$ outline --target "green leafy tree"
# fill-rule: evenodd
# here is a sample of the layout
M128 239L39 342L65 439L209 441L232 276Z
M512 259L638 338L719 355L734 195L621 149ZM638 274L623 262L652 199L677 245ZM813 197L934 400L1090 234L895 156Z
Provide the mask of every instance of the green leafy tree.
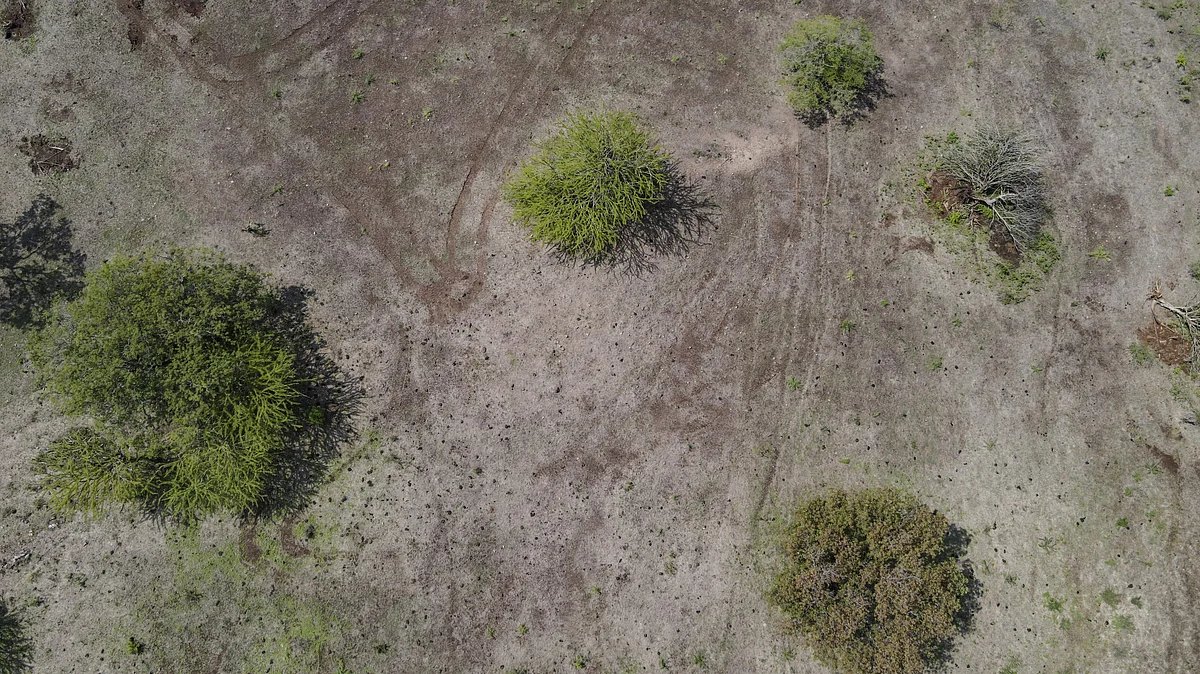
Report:
M862 108L871 104L871 98L883 86L880 79L883 63L874 47L872 35L861 20L845 20L832 16L820 16L813 19L799 21L784 38L780 46L784 63L784 76L781 82L788 90L787 99L800 115L815 124L829 117L847 119Z
M591 262L603 261L615 251L622 237L646 218L650 209L663 201L670 180L671 158L653 139L649 131L641 127L633 114L624 112L584 112L567 116L552 135L536 144L536 152L519 167L502 187L503 196L512 207L516 221L528 229L531 239L551 246L565 256Z
M786 542L787 563L770 596L789 618L792 629L804 636L818 658L829 667L846 674L915 674L925 671L959 629L959 616L968 594L968 581L948 537L950 526L945 517L930 510L910 496L893 489L869 489L854 494L838 491L800 505Z
M56 440L35 461L59 511L95 513L110 503L137 503L151 511L187 518L219 511L244 512L262 506L272 488L294 467L295 454L327 435L329 401L323 398L321 380L329 377L328 361L315 352L320 343L280 289L270 286L263 275L246 266L236 266L217 254L174 249L162 256L117 257L87 275L84 292L34 338L31 353L46 393L65 414L92 420L90 425L76 428Z

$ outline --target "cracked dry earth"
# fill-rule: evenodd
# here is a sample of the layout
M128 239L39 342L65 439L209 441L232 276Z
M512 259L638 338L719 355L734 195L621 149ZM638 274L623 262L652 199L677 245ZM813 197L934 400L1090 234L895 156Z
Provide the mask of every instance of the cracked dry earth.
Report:
M1136 3L1020 0L1011 2L537 2L326 0L37 0L34 39L0 41L2 210L9 218L41 190L61 202L92 265L117 252L173 243L211 246L316 292L313 315L332 355L368 392L359 438L332 468L330 481L305 511L283 522L211 521L187 533L117 512L95 520L56 521L39 499L29 461L66 424L40 402L20 357L24 336L2 328L0 445L4 476L0 592L30 618L36 672L570 672L823 672L762 597L778 565L779 532L796 500L830 487L902 486L970 532L969 556L984 587L981 607L948 668L976 672L1197 672L1199 432L1170 367L1134 365L1128 348L1150 321L1145 294L1156 277L1184 297L1200 290L1186 269L1200 254L1200 114L1179 100L1175 54L1198 46L1186 29ZM566 266L523 238L497 194L501 179L565 110L596 107L635 110L721 209L700 243L638 275ZM932 214L895 188L928 135L984 123L1019 126L1044 145L1062 261L1028 301L1006 306L931 239ZM776 44L793 21L825 12L865 18L884 61L890 95L854 127L807 128L789 112L778 84ZM17 144L38 134L69 139L77 165L68 172L35 174ZM265 223L269 237L246 234L247 222Z

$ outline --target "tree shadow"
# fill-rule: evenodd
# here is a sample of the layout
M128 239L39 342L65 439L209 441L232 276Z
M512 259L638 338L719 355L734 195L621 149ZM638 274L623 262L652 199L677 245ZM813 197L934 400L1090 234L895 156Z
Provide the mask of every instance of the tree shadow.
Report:
M48 311L58 299L71 300L82 291L85 255L72 247L72 233L69 221L64 217L55 217L60 206L49 196L43 194L36 197L29 208L12 223L0 223L0 322L23 329L40 327L45 324Z
M18 612L10 611L5 603L0 602L0 671L4 674L17 674L29 671L32 665L33 643L26 630L26 621Z
M689 180L675 160L670 160L667 166L668 179L661 200L648 207L646 216L619 232L616 245L605 251L601 257L580 260L561 252L557 253L560 261L623 272L628 275L638 277L657 270L656 257L683 257L692 245L698 244L706 233L715 226L713 221L720 207L704 193L699 183Z
M312 290L299 286L287 286L278 291L279 308L272 317L272 327L290 343L296 355L295 366L300 383L299 424L285 438L285 451L275 458L275 467L257 507L249 515L267 520L285 516L304 510L324 482L331 462L338 456L341 447L357 439L354 420L361 411L364 391L359 381L346 374L324 353L325 341L311 328L308 318L308 302L315 294Z
M848 127L865 118L867 114L875 110L878 106L879 100L893 96L880 70L872 73L868 76L864 88L854 100L848 112L838 116L830 105L805 113L796 112L796 115L805 125L814 130L828 122L836 120Z
M959 609L953 619L960 638L974 629L975 616L982 607L983 584L975 575L972 562L966 556L971 540L970 534L964 529L955 524L951 524L944 540L944 559L954 560L960 564L967 586L967 591L962 597ZM948 669L956 644L954 638L948 638L936 646L931 664L935 669L943 670Z

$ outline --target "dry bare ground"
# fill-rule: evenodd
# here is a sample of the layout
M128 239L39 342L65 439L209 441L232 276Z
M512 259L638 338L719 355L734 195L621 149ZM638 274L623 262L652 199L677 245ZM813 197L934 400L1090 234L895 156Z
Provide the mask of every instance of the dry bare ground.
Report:
M777 564L776 540L793 502L828 487L905 486L971 533L969 556L985 589L972 631L959 641L949 668L985 672L1192 672L1200 670L1200 455L1183 375L1132 363L1128 347L1150 320L1145 295L1155 277L1184 297L1199 290L1186 269L1200 254L1200 113L1179 100L1178 52L1200 59L1194 1L1165 19L1132 2L810 2L235 0L35 0L35 32L0 43L1 220L15 216L42 190L63 204L90 261L167 242L211 246L316 292L313 314L337 361L360 378L368 393L361 431L310 508L282 522L212 521L190 533L116 512L99 520L56 521L38 499L29 459L65 425L36 397L15 330L0 331L3 597L29 615L38 672L570 672L822 672L761 597ZM564 266L522 237L497 195L502 177L565 110L590 106L636 110L721 209L699 243L639 274ZM981 122L1019 127L1043 143L1062 260L1039 293L1014 306L969 279L956 257L929 242L932 214L900 185L926 134L967 133ZM864 18L875 33L891 94L854 127L807 128L790 114L777 83L777 40L794 20L824 12ZM34 174L20 142L37 135L70 140L74 169ZM265 223L269 236L246 234L247 222Z

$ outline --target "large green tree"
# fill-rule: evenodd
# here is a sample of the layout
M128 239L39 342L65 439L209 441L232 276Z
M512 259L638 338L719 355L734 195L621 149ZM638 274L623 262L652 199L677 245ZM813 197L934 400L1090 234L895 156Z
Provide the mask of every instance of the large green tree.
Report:
M219 511L243 512L263 506L273 488L295 464L296 454L311 450L332 419L321 379L329 376L328 362L317 353L318 342L295 304L251 267L232 264L217 253L174 249L163 255L118 256L88 274L83 294L53 319L32 341L32 355L46 393L65 414L90 421L52 442L35 460L59 510L97 512L109 503L134 502L152 511L188 518Z
M788 616L792 629L804 636L819 660L843 674L919 674L935 661L960 627L959 617L968 594L968 578L950 541L950 522L909 495L894 489L870 489L855 493L836 491L801 504L787 535L785 568L778 578L771 597Z
M872 96L883 86L880 77L883 63L874 46L872 35L861 20L846 20L832 16L821 16L797 22L785 36L779 48L783 55L784 69L782 84L788 88L787 99L800 115L814 124L828 117L848 119L859 109L870 105Z

